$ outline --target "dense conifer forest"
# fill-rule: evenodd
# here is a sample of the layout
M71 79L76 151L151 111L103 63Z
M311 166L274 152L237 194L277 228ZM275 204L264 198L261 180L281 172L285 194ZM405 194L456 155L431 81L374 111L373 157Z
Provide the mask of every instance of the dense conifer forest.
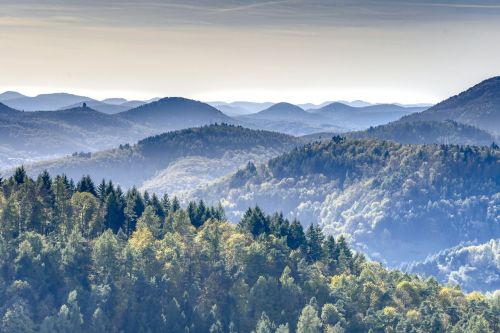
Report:
M363 131L349 133L345 135L350 138L369 138L381 140L389 140L405 144L448 144L471 145L484 145L489 146L496 141L498 141L497 137L485 131L473 126L449 120L445 121L416 121L412 122L398 121L387 124L369 128Z
M400 144L395 142L363 139L352 139L336 136L329 140L313 142L299 147L259 165L250 163L233 175L206 189L199 190L194 197L212 202L222 201L228 217L236 221L249 206L258 204L266 211L283 211L289 219L297 218L306 225L313 223L319 224L331 234L337 235L344 234L350 237L353 245L375 258L395 267L404 262L424 260L430 254L470 241L485 242L498 238L500 234L500 176L500 151L497 146L421 145Z
M335 238L325 235L315 223L304 230L299 221L289 221L280 214L267 215L258 207L249 208L237 225L228 223L220 206L210 207L200 200L181 208L178 199L141 192L133 188L125 192L110 182L95 183L88 176L75 183L62 174L52 178L46 171L34 179L29 178L23 168L18 168L13 176L1 181L0 206L0 332L268 332L499 332L500 296L462 292L458 287L439 285L435 280L386 269L352 250L342 236Z

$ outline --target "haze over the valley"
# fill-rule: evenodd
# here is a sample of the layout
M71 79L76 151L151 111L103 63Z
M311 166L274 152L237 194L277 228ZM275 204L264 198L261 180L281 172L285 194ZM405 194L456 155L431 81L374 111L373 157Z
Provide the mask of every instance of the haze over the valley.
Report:
M500 29L500 5L497 0L147 0L0 0L0 333L100 333L105 332L240 333L493 333L500 332Z

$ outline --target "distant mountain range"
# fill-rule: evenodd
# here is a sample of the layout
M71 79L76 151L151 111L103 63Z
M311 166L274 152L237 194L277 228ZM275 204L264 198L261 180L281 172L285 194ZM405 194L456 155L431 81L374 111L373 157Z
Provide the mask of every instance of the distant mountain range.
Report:
M381 104L362 107L353 107L337 102L336 102L311 111L313 113L320 116L337 125L351 130L362 129L372 126L376 126L400 119L403 116L422 111L426 109L425 107L404 107L393 104Z
M464 92L422 112L426 107L409 107L392 104L381 104L364 106L367 102L359 101L351 102L358 107L335 102L305 110L299 106L288 103L266 103L236 102L232 103L214 102L220 109L223 105L234 108L243 108L254 113L231 117L209 104L176 97L160 99L147 103L140 101L127 101L121 98L114 98L98 101L82 96L63 93L59 94L46 94L33 97L24 96L16 92L6 92L0 95L0 99L5 105L0 108L0 125L3 129L1 136L3 140L0 144L0 167L8 166L79 151L94 151L111 148L121 143L134 142L147 136L173 130L216 123L238 124L249 128L276 131L297 136L318 133L346 133L350 137L364 137L393 140L404 143L431 143L486 144L490 141L498 142L499 122L500 78L491 78ZM16 108L23 110L59 110L52 112L19 112ZM84 113L81 107L84 102L87 106ZM352 133L355 129L363 132ZM40 141L44 147L38 147Z
M450 98L422 112L414 112L397 120L377 126L371 126L365 130L341 134L351 138L371 138L396 141L402 143L425 144L436 143L443 144L488 145L500 142L500 76L484 81L456 96ZM317 110L316 112L331 113L335 114L337 125L350 126L343 121L353 117L356 112L361 113L368 109L376 110L374 112L363 114L358 124L368 121L380 110L384 113L392 109L397 112L397 106L388 106L388 110L382 105L373 106L366 108L359 108L353 113L348 106L338 103L334 103ZM342 131L312 133L309 137L328 138ZM381 117L376 121L381 121L385 119Z
M49 112L44 111L30 112L20 112L0 103L0 168L81 151L90 152L114 147L122 143L131 143L148 136L162 133L167 131L222 122L229 123L237 123L233 119L229 118L218 110L206 104L181 98L167 98L120 113L109 115L97 111L88 106Z
M117 104L107 103L95 100L88 100L84 102L87 107L100 112L108 114L114 114L126 111L131 109L135 106L128 105L128 101L121 104ZM78 102L71 105L67 105L59 109L62 110L77 108L82 106L83 102ZM141 103L136 106L138 106L145 104Z
M154 99L147 101L129 101L123 98L111 98L100 101L88 97L65 93L59 93L43 94L32 97L26 96L17 92L10 91L0 94L0 102L14 109L25 111L49 111L71 109L81 106L85 102L90 107L97 111L110 114L122 112L156 100Z
M65 110L50 112L41 111L37 112L23 112L11 109L4 105L0 105L0 148L0 167L6 167L79 151L94 151L100 149L110 148L119 144L142 138L145 133L154 133L154 131L121 118L117 116L104 114L91 109L82 107Z
M404 107L392 104L387 104L373 105L361 107L354 107L338 102L335 102L316 109L311 109L305 110L296 105L288 103L277 103L259 112L237 117L235 118L250 125L271 130L281 131L289 134L300 135L305 135L314 133L327 131L342 132L364 129L369 127L387 123L399 119L403 116L426 109L419 107Z
M229 116L239 116L248 115L262 111L278 103L266 102L261 103L240 101L230 103L219 101L207 102ZM350 101L340 100L338 101L326 101L318 104L310 103L294 104L304 110L310 110L319 109L333 103L339 103L353 107L363 107L377 105L381 105L360 100ZM426 103L412 104L392 103L392 104L403 107L411 107L428 108L433 105Z
M32 97L25 96L21 96L17 98L9 99L2 101L3 103L12 108L23 111L49 111L61 109L61 108L73 105L77 103L81 103L92 100L89 98L84 96L80 96L66 93L55 93L51 94L43 94Z
M209 102L208 104L218 109L224 113L229 116L239 116L258 112L263 110L273 105L275 103L267 102L260 103L256 102L252 102L238 101L230 103L222 102Z

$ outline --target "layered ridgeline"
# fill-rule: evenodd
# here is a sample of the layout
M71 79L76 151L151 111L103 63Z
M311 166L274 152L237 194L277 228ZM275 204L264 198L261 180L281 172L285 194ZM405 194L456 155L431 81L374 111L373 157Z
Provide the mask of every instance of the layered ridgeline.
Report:
M328 131L344 132L348 129L336 125L328 119L320 115L310 113L298 106L288 103L281 102L273 105L259 112L238 117L236 118L249 126L282 132L294 135L305 135L317 132Z
M232 119L226 116L216 109L204 103L181 98L165 98L158 101L138 107L128 111L112 115L105 114L94 110L89 106L57 111L25 112L17 111L4 105L0 105L0 153L5 157L0 159L0 168L27 163L31 160L44 159L54 156L84 151L89 152L115 147L122 143L133 142L148 136L168 131L220 122L235 123Z
M408 107L392 104L379 104L360 107L355 107L343 104L344 103L335 102L322 107L318 109L310 110L313 114L326 119L330 123L335 124L340 127L346 128L350 130L359 130L367 128L371 126L375 126L388 123L399 119L404 116L427 109L427 107Z
M305 110L298 106L287 103L278 103L266 109L256 113L243 116L236 118L254 126L279 131L296 135L305 135L324 131L343 132L364 129L369 127L387 123L401 118L406 115L427 109L424 107L407 107L391 104L385 104L354 107L338 102L334 102L315 109Z
M246 207L257 204L270 211L280 210L290 218L296 217L306 223L319 222L327 233L348 235L356 247L367 253L370 257L386 261L393 266L406 261L424 259L427 255L469 240L487 241L498 236L500 232L499 207L500 199L500 150L495 148L445 145L406 145L390 142L367 140L346 140L336 136L333 140L312 143L294 150L257 167L251 164L215 185L192 194L216 202L221 200L230 218L236 219L242 216Z
M64 173L70 177L77 179L88 174L97 179L108 178L126 188L136 185L144 189L162 193L167 192L172 193L193 188L229 173L233 173L249 161L259 163L290 150L304 141L291 136L274 132L247 129L240 126L221 124L170 132L140 140L136 145L122 145L114 149L88 154L79 154L26 166L28 173L34 175L46 169L52 173Z
M39 112L23 112L12 109L0 104L0 146L2 150L0 158L0 167L5 167L17 165L31 161L79 151L94 151L98 149L110 148L130 139L137 139L143 136L149 130L144 127L116 117L98 112L87 107L80 107L66 110L50 112L43 111Z
M406 265L405 270L412 273L416 273L425 276L431 276L436 277L442 282L455 285L460 285L466 290L481 290L485 291L500 290L500 239L493 239L482 244L466 244L443 250L436 254L431 255L424 260Z
M114 114L122 112L127 111L135 107L145 104L147 104L143 102L139 102L137 105L133 103L129 104L128 102L124 102L120 104L112 104L99 101L95 100L89 100L85 101L86 105L94 110L104 113L109 114ZM73 104L64 106L58 109L62 110L70 109L81 106L83 102L78 102Z
M452 120L474 126L488 131L495 134L500 134L500 77L495 77L484 81L467 90L436 105L423 112L414 114L405 117L400 121L432 120L437 121Z
M499 137L493 135L486 131L473 126L450 120L440 121L420 121L398 121L387 124L369 128L369 129L362 131L346 133L342 135L351 138L369 138L383 140L389 140L406 144L448 144L471 145L490 145L495 142L499 142ZM322 135L324 138L329 136Z
M87 177L75 184L62 175L53 179L45 172L35 180L27 177L21 168L12 177L0 183L0 332L172 332L176 333L235 332L430 332L499 332L499 295L486 296L477 292L465 294L457 288L439 285L432 279L425 279L397 271L388 271L378 264L366 261L362 255L353 253L343 237L326 237L316 225L304 230L299 222L290 222L279 215L267 216L258 208L248 210L237 226L225 221L223 209L192 202L186 209L180 208L177 200L131 191L124 193L110 182L97 186Z
M9 91L4 93L0 94L0 101L10 107L19 110L31 112L32 111L49 111L71 109L81 106L84 102L93 109L101 112L110 114L122 112L150 102L152 101L130 101L120 98L112 98L101 101L96 100L89 97L65 93L59 93L43 94L31 97L15 92Z
M214 102L207 103L221 111L227 115L232 116L240 116L254 113L259 112L267 108L271 107L274 103L268 102L256 102L238 101L229 103L218 101Z
M57 110L61 108L79 103L81 107L82 102L92 101L92 98L67 93L63 93L41 94L33 97L27 96L14 92L8 92L4 95L0 95L0 101L10 107L18 110L27 111L50 111Z

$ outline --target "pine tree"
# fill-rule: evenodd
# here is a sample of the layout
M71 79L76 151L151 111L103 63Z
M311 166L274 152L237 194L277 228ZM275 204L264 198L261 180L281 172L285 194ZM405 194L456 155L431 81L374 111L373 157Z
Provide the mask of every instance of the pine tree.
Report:
M338 261L338 265L340 272L349 271L352 267L352 261L353 257L352 252L349 247L345 238L342 234L337 240Z
M239 222L238 227L242 230L251 233L255 237L256 237L262 234L266 234L270 232L270 225L268 218L264 214L261 209L257 206L254 208L249 208L245 213L241 221Z
M24 166L23 166L16 168L14 173L13 178L16 184L22 184L26 181L27 177L26 172Z
M125 233L130 236L135 229L136 227L137 220L143 213L145 208L145 204L139 191L134 187L131 190L127 191L125 198L125 206L124 213L127 221Z
M287 242L288 246L292 249L297 249L306 245L306 238L304 233L303 228L299 221L295 220L291 223L289 230L289 232L287 238Z
M174 197L172 201L172 208L171 206L172 212L176 212L177 211L180 209L180 205L179 201L177 197Z
M47 208L53 208L54 202L54 195L52 189L52 181L50 176L46 169L37 177L36 185L37 183L37 189L42 201Z
M309 261L315 261L320 260L323 256L323 241L324 237L321 230L319 226L314 226L314 224L311 224L306 233L306 251L307 257Z
M75 190L78 192L86 192L90 193L95 196L97 196L97 194L94 183L89 175L85 175L87 176L83 176L77 184Z
M105 226L111 229L115 234L122 227L125 219L124 208L120 197L118 193L113 190L112 192L108 194L105 203L106 211L105 222Z
M104 202L107 195L106 189L107 191L107 186L105 180L103 179L101 183L99 185L97 189L97 195L101 202Z
M281 213L276 213L274 214L273 214L270 220L270 228L272 233L278 237L283 237L288 236L288 235L290 231L290 224L288 220L284 218L283 214Z
M170 213L171 209L171 203L168 194L165 193L162 199L162 203L163 209L165 213L165 217L166 216Z
M150 202L150 206L152 206L158 216L163 219L165 216L165 212L162 204L156 195L157 194L153 194L151 197Z
M339 255L338 248L335 241L334 237L330 235L331 236L328 236L323 244L323 252L329 268L330 272L333 272L338 264L338 259Z

